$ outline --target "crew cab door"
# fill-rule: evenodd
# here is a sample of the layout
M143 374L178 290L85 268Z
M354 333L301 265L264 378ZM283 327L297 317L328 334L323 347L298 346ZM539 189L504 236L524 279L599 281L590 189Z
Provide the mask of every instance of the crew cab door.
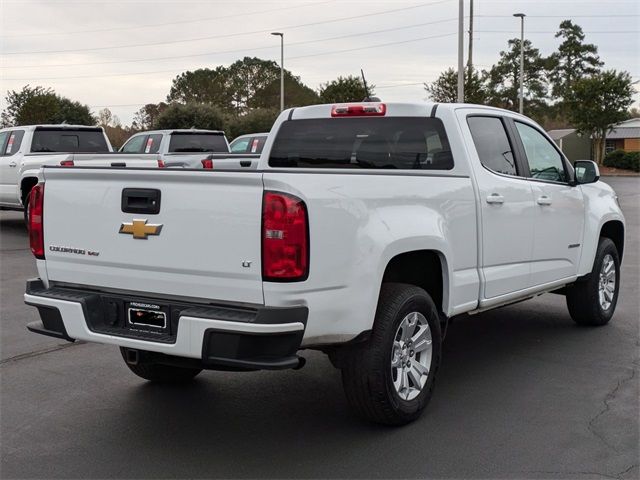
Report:
M22 139L24 135L24 130L10 130L0 133L0 203L7 204L19 205L21 200L19 196L20 189L19 185L20 181L20 165L19 163L20 155L16 155L21 146Z
M477 183L481 223L480 227L481 237L480 267L484 280L484 289L481 295L481 305L483 299L491 299L531 287L530 275L533 243L533 232L534 202L531 184L523 175L522 166L516 162L515 149L507 133L510 125L503 117L477 113L470 110L468 115L463 110L458 114L463 135L467 144L471 162Z
M551 141L533 125L519 121L514 121L516 140L521 148L520 154L523 158L533 193L535 204L533 248L531 270L531 283L536 286L574 276L577 272L580 256L584 224L584 201L580 188L569 185L570 176L566 163L562 155Z

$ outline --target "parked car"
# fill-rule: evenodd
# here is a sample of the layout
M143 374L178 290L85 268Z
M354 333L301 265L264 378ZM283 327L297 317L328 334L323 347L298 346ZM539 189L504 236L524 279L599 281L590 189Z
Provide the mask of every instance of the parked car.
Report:
M30 190L37 182L39 169L44 165L79 165L112 166L158 167L158 155L129 155L125 158L120 154L112 153L112 147L102 128L86 126L61 124L63 125L40 125L13 127L0 129L0 209L24 210Z
M40 278L28 282L24 301L38 308L42 319L27 326L31 331L71 341L79 340L118 345L130 371L150 381L186 381L205 369L246 370L300 368L304 362L297 351L312 348L326 353L341 372L347 400L356 413L375 422L398 425L415 420L429 402L441 361L443 333L451 316L496 308L549 292L565 295L570 317L580 325L599 326L611 321L618 297L625 225L614 191L600 180L597 165L587 160L570 163L536 122L508 110L461 104L361 103L311 106L284 111L277 120L255 171L159 171L43 168L31 198L30 239ZM73 192L73 215L69 215L69 192Z
M233 140L230 145L230 151L233 153L237 153L258 154L262 153L268 134L269 133L255 133L253 134L241 135Z
M259 155L232 155L229 149L229 144L223 131L191 129L176 129L172 130L156 130L137 133L128 139L119 151L125 153L152 153L159 154L166 168L219 169L229 169L256 168Z

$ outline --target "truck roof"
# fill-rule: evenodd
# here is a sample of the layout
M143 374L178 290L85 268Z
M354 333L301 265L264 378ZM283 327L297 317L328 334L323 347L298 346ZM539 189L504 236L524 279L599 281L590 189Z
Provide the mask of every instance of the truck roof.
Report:
M425 102L348 102L341 103L314 105L290 109L291 119L318 118L323 118L330 117L333 107L337 105L377 105L384 104L386 108L385 116L418 116L431 115L434 107L438 107L436 111L451 111L462 108L473 108L496 112L507 113L518 116L518 113L508 110L489 106L465 103L447 103Z
M143 134L162 134L183 133L204 133L224 135L225 133L224 131L220 130L196 129L160 129L158 130L152 130L140 132L138 133Z
M10 129L17 128L23 129L27 131L33 131L39 128L55 128L80 129L84 129L97 130L95 129L103 130L101 126L80 125L62 124L39 124L35 125L19 125L10 127L6 127L6 129Z

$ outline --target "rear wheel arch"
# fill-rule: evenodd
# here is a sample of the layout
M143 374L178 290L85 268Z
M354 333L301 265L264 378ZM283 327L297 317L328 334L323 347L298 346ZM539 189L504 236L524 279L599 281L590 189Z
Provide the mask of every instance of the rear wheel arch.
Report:
M20 185L20 198L24 207L26 207L26 203L28 199L28 196L31 190L38 182L38 178L29 176L22 179Z
M386 266L382 279L382 284L389 283L402 283L416 286L421 288L427 292L433 300L440 313L447 311L448 295L448 271L446 258L443 253L437 250L414 250L398 254L390 259Z

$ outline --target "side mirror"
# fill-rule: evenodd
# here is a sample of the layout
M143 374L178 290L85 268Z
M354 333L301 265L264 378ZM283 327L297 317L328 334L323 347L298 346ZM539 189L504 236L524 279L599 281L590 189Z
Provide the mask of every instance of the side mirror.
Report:
M585 184L594 183L598 181L600 177L600 174L598 166L595 162L588 160L578 160L574 162L575 176L575 184Z

